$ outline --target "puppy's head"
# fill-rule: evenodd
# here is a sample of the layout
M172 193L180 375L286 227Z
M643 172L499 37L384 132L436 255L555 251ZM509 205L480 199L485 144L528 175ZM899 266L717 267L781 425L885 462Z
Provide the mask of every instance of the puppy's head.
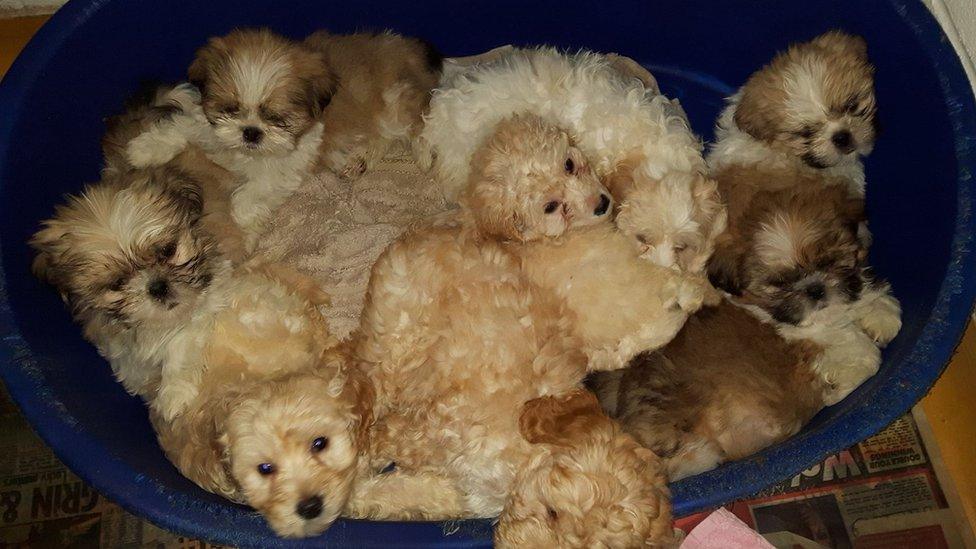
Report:
M263 514L274 531L285 537L305 537L321 533L332 524L346 505L357 467L357 457L364 442L364 426L369 423L368 400L359 384L350 383L344 372L330 376L314 373L301 373L258 386L237 404L227 419L223 440L232 473L248 504Z
M560 402L539 398L527 405L520 422L523 434L531 443L548 445L520 473L508 502L500 518L495 537L499 545L535 547L604 547L656 546L672 540L671 517L666 481L660 461L651 451L641 447L628 435L623 434L602 412L596 399L590 394L581 393Z
M857 235L859 222L863 221L863 201L849 198L841 185L822 188L758 193L743 219L733 221L737 226L735 232L723 235L709 264L709 275L716 286L740 296L741 301L760 306L778 321L793 324L800 324L813 312L832 304L848 303L858 298L865 283L864 262L866 251Z
M702 273L713 250L716 238L726 229L726 210L718 194L716 183L699 174L671 173L659 181L645 180L639 185L635 185L625 198L619 198L621 203L615 223L622 232L631 237L640 250L643 257L661 266L689 273Z
M292 41L264 29L256 30L238 30L222 37L213 38L199 50L188 71L189 80L200 88L202 95L202 107L219 140L226 148L256 155L284 155L294 149L298 140L314 123L330 99L335 86L335 81L322 56Z
M55 286L78 319L83 322L99 317L134 327L147 323L181 322L210 285L217 271L218 258L214 242L197 227L202 207L198 185L183 172L169 168L127 172L123 177L88 187L78 196L69 197L67 204L58 207L54 217L45 221L29 243L38 251L33 264L34 274Z
M874 87L874 68L868 60L866 43L862 38L837 31L831 31L808 42L794 45L774 58L771 63L752 75L741 91L741 97L734 115L737 126L754 137L796 157L813 168L826 168L872 151L878 129Z
M528 241L545 237L556 237L571 229L607 221L611 216L612 200L609 193L592 172L586 159L572 143L567 133L547 123L539 116L524 114L501 121L472 158L472 173L461 201L473 215L482 236L507 240Z

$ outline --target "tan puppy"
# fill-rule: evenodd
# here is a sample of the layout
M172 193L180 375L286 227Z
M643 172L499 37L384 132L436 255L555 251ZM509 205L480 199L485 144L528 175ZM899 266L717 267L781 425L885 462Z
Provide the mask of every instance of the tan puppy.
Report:
M109 362L116 377L129 392L148 400L156 397L162 363L168 361L173 350L169 342L186 327L197 310L209 302L215 284L223 282L231 267L220 254L214 239L200 224L203 208L200 188L189 174L174 166L127 172L86 188L57 209L54 217L46 221L29 243L38 251L33 264L34 274L56 287L87 338Z
M150 90L149 94L131 99L127 108L122 114L106 119L107 130L101 141L104 158L103 179L127 178L141 171L156 175L154 179L168 185L182 185L184 193L192 192L193 187L197 187L195 200L201 201L202 215L200 222L202 229L216 241L221 255L236 265L245 259L245 235L232 216L231 194L240 183L239 178L209 159L203 150L194 145L188 145L172 159L157 166L143 169L134 166L128 154L130 144L150 129L161 124L171 123L173 119L186 116L186 111L194 108L191 97L182 86L161 86Z
M716 141L707 155L712 177L721 178L723 170L730 166L743 166L758 171L786 176L838 177L855 196L863 196L865 180L861 158L872 150L878 129L873 77L874 69L867 57L867 46L862 38L833 30L805 43L793 45L751 76L744 86L731 98L717 125Z
M639 356L628 370L598 374L591 379L604 408L621 422L625 430L665 459L672 480L708 470L725 461L743 458L796 433L823 406L836 403L878 370L881 358L878 346L886 344L900 329L899 307L886 284L873 280L865 265L866 250L856 236L857 226L863 218L862 200L850 198L844 186L821 187L803 186L756 193L748 207L732 210L729 232L721 237L710 267L717 284L734 294L733 300L693 316L674 340L659 351ZM736 196L736 189L723 187L721 192Z
M500 518L495 534L495 544L500 547L565 547L570 548L673 547L669 494L660 460L629 437L621 434L618 425L604 415L593 395L583 390L560 398L546 397L527 402L520 420L521 432L529 442L545 447L518 474L513 493ZM637 487L641 495L628 496Z
M373 268L357 351L377 389L375 455L397 463L398 469L436 474L450 481L462 495L458 516L495 516L507 502L516 474L545 448L529 443L516 428L522 404L540 396L566 394L578 389L588 366L574 313L557 292L529 281L525 265L530 261L516 252L535 243L551 242L554 248L540 249L539 254L556 256L555 243L606 224L611 204L606 192L566 134L534 116L521 116L502 122L476 155L461 213L442 218L404 235L383 254ZM651 497L633 485L627 493L613 492L614 498ZM620 246L637 264L655 268L640 260L626 238ZM665 301L657 300L648 314L655 318Z
M674 340L662 350L639 355L626 370L595 374L590 381L604 409L641 443L663 459L671 481L712 469L724 461L743 458L795 434L824 404L825 381L816 373L815 366L822 349L807 341L788 342L780 336L773 325L766 324L745 310L726 302L712 308L707 308L692 317Z
M384 154L392 142L414 138L422 128L422 115L428 104L431 91L438 81L443 58L431 44L415 38L405 37L391 32L336 35L320 30L306 38L302 45L322 56L334 85L329 104L322 117L325 128L320 150L319 165L341 175L356 177Z

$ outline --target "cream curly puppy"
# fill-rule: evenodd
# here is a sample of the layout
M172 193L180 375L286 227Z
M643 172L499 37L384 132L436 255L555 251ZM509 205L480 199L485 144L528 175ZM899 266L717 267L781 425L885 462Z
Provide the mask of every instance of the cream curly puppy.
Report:
M340 516L411 520L452 518L459 496L442 478L422 474L384 473L371 466L369 437L372 430L373 387L343 347L329 348L310 368L267 376L255 371L241 372L233 360L211 365L204 374L203 391L190 407L172 422L163 421L158 413L151 415L162 447L184 475L209 491L252 506L262 514L275 532L284 537L306 537L322 533Z
M555 547L610 548L635 546L652 547L669 547L677 545L672 533L669 497L662 464L654 453L642 447L629 437L620 435L619 426L603 414L595 397L587 391L578 391L562 398L544 397L527 403L520 418L521 433L532 443L544 447L518 475L513 493L500 518L495 534L495 544L500 547Z
M661 265L699 273L711 251L712 241L724 229L724 211L712 184L703 177L706 172L701 142L691 131L681 108L659 93L652 76L627 58L584 51L567 55L550 48L506 50L493 60L451 73L434 92L421 138L429 153L430 160L448 198L455 198L465 185L474 152L499 121L519 112L532 112L573 133L578 147L593 163L593 171L604 180L621 210L618 225L647 258Z
M678 301L693 310L703 298L688 289L674 272L640 260L634 247L609 224L610 198L569 136L536 116L523 115L502 122L474 156L472 173L459 213L440 218L401 237L380 257L373 269L356 352L377 388L375 457L396 462L398 469L435 473L451 481L462 495L459 516L495 516L505 507L518 473L547 449L527 442L517 428L521 405L538 397L576 392L589 369L620 367L625 361L620 340L632 338L648 348L665 343L687 318ZM659 503L637 485L611 495L610 500L636 498L651 507ZM595 269L602 258L611 263L629 261L631 267ZM591 333L584 328L608 320L607 326ZM620 279L616 271L645 272Z

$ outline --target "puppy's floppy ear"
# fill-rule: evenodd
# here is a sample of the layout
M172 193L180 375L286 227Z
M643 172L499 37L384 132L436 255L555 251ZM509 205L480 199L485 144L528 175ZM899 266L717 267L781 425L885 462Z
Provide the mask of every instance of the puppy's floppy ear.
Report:
M541 443L565 446L570 446L597 429L604 428L613 423L602 410L596 397L590 392L584 389L579 389L566 395L543 397L531 400L524 405L519 420L520 433L529 443Z
M226 50L226 45L223 37L214 37L209 40L207 44L198 49L192 62L187 71L188 81L197 88L198 88L201 94L205 94L211 68L220 62L219 60Z
M321 53L311 50L304 46L298 46L296 54L293 61L295 70L303 82L305 96L305 102L312 118L317 118L331 101L338 85L337 76L329 69L326 59Z
M763 71L753 74L743 88L741 96L733 117L735 123L739 128L758 140L770 142L776 138L778 125L783 115L776 111L782 100L773 77Z
M31 237L29 244L37 253L32 263L32 272L38 278L57 287L61 286L60 258L66 251L68 244L66 237L69 233L67 226L61 223L56 217L43 222L42 228ZM66 302L68 297L62 293L62 297Z
M867 44L864 38L858 35L850 34L840 30L833 30L825 33L814 38L811 43L837 53L848 53L856 55L863 59L867 59Z
M519 241L523 240L524 221L517 211L510 208L505 200L498 196L494 192L490 193L478 189L478 185L471 185L461 197L460 202L473 214L480 237L487 239Z
M735 243L733 237L725 233L717 239L714 251L707 264L708 278L712 285L733 295L740 296L745 284L742 268L742 259L743 253L742 246Z
M718 190L718 185L716 181L701 175L697 175L692 185L692 195L702 216L710 226L706 239L713 240L727 228L727 209Z
M203 210L203 192L200 183L189 173L181 169L166 166L153 171L147 183L151 185L157 185L165 189L169 196L175 200L182 212L186 213L187 217L192 220L201 217Z

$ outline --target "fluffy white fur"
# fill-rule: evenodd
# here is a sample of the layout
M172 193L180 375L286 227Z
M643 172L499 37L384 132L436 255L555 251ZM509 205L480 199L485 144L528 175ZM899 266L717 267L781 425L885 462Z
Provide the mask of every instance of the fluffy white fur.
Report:
M449 197L456 198L466 182L473 153L498 122L514 114L529 111L573 133L577 145L591 162L597 175L603 176L613 171L624 158L640 153L645 160L640 167L650 179L659 179L670 171L699 172L704 170L701 142L691 132L682 112L655 89L647 89L641 80L620 72L608 56L586 51L566 55L552 48L508 50L494 60L451 73L434 92L421 136L433 149L435 170Z
M646 258L666 267L699 272L711 250L711 241L724 227L724 211L706 182L699 182L706 170L700 140L693 134L679 105L660 94L652 77L632 61L621 57L584 51L567 55L551 48L501 50L487 62L448 71L438 89L434 90L421 138L448 199L455 199L468 178L471 155L500 120L522 112L530 112L572 133L576 144L591 163L595 173L606 182L624 217L617 225L644 250Z

